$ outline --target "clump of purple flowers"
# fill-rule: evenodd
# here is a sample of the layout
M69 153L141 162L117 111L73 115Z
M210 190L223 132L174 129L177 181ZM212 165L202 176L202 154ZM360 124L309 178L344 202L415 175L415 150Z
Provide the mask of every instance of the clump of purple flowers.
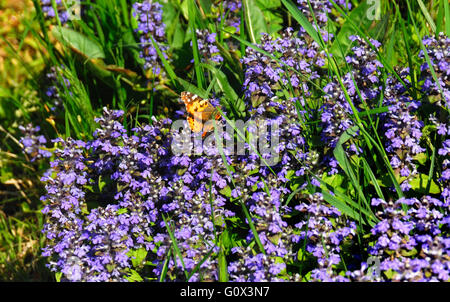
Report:
M275 39L267 34L262 34L261 41L258 47L267 52L279 60L279 62L268 56L249 47L246 50L246 55L242 58L242 62L245 66L245 79L243 84L246 98L252 98L252 103L256 108L260 103L265 103L284 87L292 86L299 95L310 96L310 89L308 82L320 78L319 74L321 69L325 64L325 53L319 50L319 45L308 37L299 38L295 36L292 28L287 28L282 34L281 38Z
M316 29L320 30L322 36L325 42L332 38L332 34L328 33L327 29L327 25L330 15L332 11L333 5L330 1L326 0L297 0L297 5L302 14L306 16L308 20ZM352 8L350 1L342 0L336 0L335 3L349 10ZM300 32L307 33L302 27Z
M226 18L224 22L224 27L228 27L227 26L235 28L235 33L239 33L241 20L240 19L240 11L242 7L242 4L240 0L227 0L223 1L218 1L218 3L214 5L217 7L221 5L223 9L223 13L218 19L219 23L222 19L222 18Z
M384 122L383 128L387 139L386 146L386 150L390 158L390 163L393 169L402 177L406 177L400 185L403 191L407 191L411 188L409 181L418 174L415 163L413 161L414 156L426 150L419 145L422 134L421 130L424 124L414 113L419 107L420 103L412 99L409 95L405 93L406 88L394 78L388 78L386 83L385 96L383 103L389 107L389 112L382 115ZM407 83L406 77L408 70L406 69L399 73Z
M62 0L55 0L56 5L57 9L56 13L55 11L52 4L52 0L41 0L41 7L44 14L47 19L55 19L57 14L62 25L68 22L70 16L67 10L67 5L74 4L73 2L70 2Z
M321 193L316 193L307 197L305 201L295 206L295 210L301 213L303 219L294 226L300 231L291 239L298 244L306 241L305 250L308 254L317 258L318 268L314 269L311 273L312 280L328 282L333 281L348 281L345 277L338 275L335 268L341 261L340 252L341 254L341 246L346 240L350 240L356 233L356 224L342 218L339 210L334 207L327 204L324 200Z
M444 201L445 206L449 206L450 204L450 161L449 157L450 153L450 139L446 139L443 143L441 148L438 150L438 154L443 157L442 166L442 171L441 178L439 179L442 185L443 189L441 195ZM449 129L450 131L450 126Z
M369 276L364 273L365 264L362 270L349 273L355 280L364 281L383 281L387 278L396 281L445 281L449 279L450 266L448 260L450 256L450 238L448 238L448 230L449 208L438 199L428 196L424 196L420 200L415 198L402 198L394 202L387 202L381 199L372 199L372 205L380 208L377 214L381 221L372 228L371 232L375 239L375 244L368 251L370 256L379 258L379 268L382 273L378 276Z
M370 46L366 41L357 36L351 36L350 39L358 44L352 48L350 54L345 58L350 70L342 78L342 83L348 95L348 100L342 87L335 78L323 88L325 101L322 107L322 113L321 117L322 125L322 139L328 148L334 149L343 132L355 125L352 117L353 111L351 104L359 111L367 108L376 99L379 94L381 84L380 80L382 64L378 61L376 52ZM345 150L351 154L359 154L362 150L351 140L344 145ZM331 168L329 173L334 174L338 172L337 168L338 164L332 155L326 155L325 158ZM371 44L377 49L381 46L378 41L371 39Z
M47 142L46 138L42 135L39 135L40 127L38 126L35 127L31 124L24 126L17 127L22 131L23 135L20 139L20 143L22 144L22 149L24 153L30 156L30 161L33 162L40 159L44 158L48 158L52 156L52 152L47 149L45 145Z
M314 278L326 280L332 278L334 266L340 262L339 258L340 246L343 240L354 233L355 225L351 223L349 228L333 225L340 213L335 208L326 206L319 193L306 202L295 206L287 206L282 202L292 192L287 184L294 178L305 188L306 184L306 171L313 172L318 161L317 153L308 150L303 137L303 130L298 118L298 110L295 105L297 98L267 103L271 108L260 106L253 112L252 118L255 127L260 126L262 118L268 125L270 133L281 140L272 148L279 155L280 163L269 167L256 155L241 158L240 174L242 180L236 182L236 187L232 192L232 197L239 197L247 205L260 242L263 250L256 253L249 248L239 247L232 248L232 252L237 259L229 264L230 279L234 281L300 281L299 274L286 275L290 265L303 260L296 257L302 241L307 240L307 252L315 256L316 268ZM254 232L249 231L246 241L248 246L256 240ZM285 219L289 216L293 216L298 223L293 228ZM301 212L310 211L319 217L315 220ZM261 154L262 159L268 159L268 152ZM322 230L316 227L322 224L327 225ZM326 248L321 247L324 239L327 243ZM311 181L314 185L321 186L317 182ZM249 133L255 133L254 129L249 129ZM305 229L311 228L309 234ZM320 199L321 205L317 207ZM328 274L326 279L323 274Z
M65 68L63 65L60 67L56 67L52 66L50 70L46 75L46 79L50 82L50 84L46 91L46 95L51 99L53 107L49 108L53 111L59 110L63 108L63 98L60 93L60 91L65 89L69 89L71 85L70 81L64 77L63 72ZM62 79L62 84L61 82Z
M438 80L438 84L434 79L431 72L430 67L426 61L421 65L422 77L424 82L422 88L428 95L432 99L436 99L437 104L445 108L450 108L450 38L443 33L440 33L438 38L432 37L424 37L423 42ZM425 60L425 55L421 49L419 57Z
M123 113L122 111L110 111L105 108L103 117L96 119L100 126L94 133L94 139L86 143L70 139L65 140L59 139L55 141L62 146L55 151L56 159L51 164L51 168L42 179L46 184L47 194L41 198L46 204L43 213L48 217L43 231L49 241L42 254L51 258L49 266L52 270L61 272L75 281L125 281L131 262L128 252L132 250L144 249L148 251L155 248L154 243L148 240L159 217L155 205L158 201L162 182L156 159L168 153L163 141L164 136L161 132L170 121L154 121L154 125L133 129L136 135L128 136L122 125L117 121Z
M200 56L200 60L203 62L211 62L215 64L221 63L223 61L223 57L220 54L220 52L216 45L216 33L212 33L206 29L200 30L202 29L197 29L196 32L197 41L198 49ZM192 46L192 40L190 45Z
M220 251L218 240L225 226L225 218L235 216L234 212L224 208L227 197L224 189L229 186L230 180L222 158L215 147L211 146L208 151L209 155L200 156L189 152L193 146L192 139L199 136L189 132L187 124L182 130L172 132L172 143L177 145L171 151L186 148L183 152L173 152L164 165L166 170L171 172L166 175L166 184L160 192L160 198L163 203L160 210L167 218L163 225L171 230L181 254L181 259L177 256L169 260L167 268L167 275L169 280L182 281L218 281L218 265L217 256ZM157 245L155 275L160 276L163 270L163 264L169 253L173 253L173 240L166 229L162 229L155 235L154 240ZM231 164L231 158L226 156L227 164ZM196 266L204 261L194 274ZM189 274L191 278L187 278L185 274Z
M290 262L295 256L292 243L290 239L292 235L292 229L283 218L284 213L289 213L290 209L282 205L281 201L283 196L287 191L279 186L284 182L275 175L268 173L266 183L269 193L264 192L264 183L259 175L250 176L245 183L238 187L239 191L233 194L232 192L233 197L241 197L249 209L253 216L253 221L259 239L264 250L254 255L249 247L251 242L255 240L255 236L250 230L246 238L247 244L247 248L236 247L232 248L232 252L238 259L230 263L228 268L230 275L232 281L242 282L243 281L255 282L270 281L284 281L283 277L279 274L286 270L286 263ZM252 183L256 184L258 189L251 193L248 188ZM289 277L293 280L298 280L299 276L296 275ZM260 167L260 172L263 168L264 167Z
M140 45L142 49L139 56L145 60L144 69L149 70L155 75L157 76L161 74L163 66L160 58L153 44L152 39L157 45L167 60L168 58L166 53L169 48L164 44L166 40L165 33L165 25L162 20L162 6L157 2L145 0L142 2L135 2L133 5L133 16L138 20L138 26L136 30L139 34Z

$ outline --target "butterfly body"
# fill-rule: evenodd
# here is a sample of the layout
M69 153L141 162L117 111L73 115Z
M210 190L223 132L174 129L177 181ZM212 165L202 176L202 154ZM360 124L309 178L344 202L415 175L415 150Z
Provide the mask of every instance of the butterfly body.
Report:
M192 131L196 133L203 131L203 136L205 136L207 132L211 131L213 129L213 125L209 123L204 126L205 123L214 118L216 120L220 118L220 115L215 107L214 108L207 99L203 99L197 95L185 91L181 93L181 99L184 103L186 107L187 115L187 120Z

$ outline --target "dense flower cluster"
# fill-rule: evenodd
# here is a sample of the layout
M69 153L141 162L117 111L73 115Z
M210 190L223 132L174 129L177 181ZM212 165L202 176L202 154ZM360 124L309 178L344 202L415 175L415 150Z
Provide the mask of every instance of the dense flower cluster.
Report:
M292 86L299 95L306 96L310 94L310 81L319 78L319 71L325 64L325 53L319 50L319 45L308 37L302 38L294 36L293 29L289 28L282 33L282 37L274 40L267 34L262 35L261 42L258 47L275 57L278 61L250 47L246 48L246 54L241 61L246 66L245 71L245 79L243 85L246 97L259 99L257 103L266 102L271 98L280 90L284 87Z
M220 54L220 52L216 45L216 33L212 33L206 29L201 30L197 28L196 33L198 50L200 55L200 60L203 62L207 62L220 63L223 61L223 57ZM192 46L192 40L190 45Z
M346 92L336 78L331 81L323 88L325 101L322 107L322 113L321 117L322 125L322 139L328 148L334 149L342 133L354 125L352 116L353 112L352 104L356 110L360 111L373 102L379 94L381 83L380 85L381 68L384 66L378 61L376 53L369 45L366 41L357 36L351 36L350 38L353 42L357 42L356 46L352 47L350 54L346 57L346 61L349 66L350 71L342 77L342 83ZM326 161L330 167L330 174L334 174L338 172L337 168L338 164L332 155L325 155ZM361 151L352 140L345 144L346 151L352 154L357 154ZM376 49L381 46L378 41L371 39L370 42Z
M450 253L450 240L448 233L449 207L445 205L439 200L426 195L419 200L415 198L403 198L393 202L387 202L381 199L373 199L371 205L381 207L377 213L381 221L372 228L371 233L376 239L374 246L369 249L369 255L379 258L379 267L381 274L377 276L368 276L359 271L353 272L352 276L361 281L368 280L381 281L388 277L395 281L448 281L450 269L449 261ZM444 232L439 226L444 225ZM405 206L410 209L404 211Z
M244 175L248 175L237 188L236 196L241 197L253 215L253 222L264 251L257 254L252 254L250 249L236 247L231 250L238 259L229 264L229 271L231 279L235 281L299 281L300 276L296 274L281 277L280 273L285 272L290 264L304 259L297 259L298 248L303 246L302 242L306 242L306 252L313 256L318 265L318 269L314 270L312 275L314 279L324 281L332 279L341 280L342 278L334 276L333 267L340 263L339 252L344 239L355 235L355 223L348 223L346 227L343 220L338 223L340 213L336 208L325 205L320 193L300 201L298 205L288 206L283 204L283 200L292 192L287 185L292 177L305 181L303 187L307 185L306 178L306 171L313 172L318 161L318 157L316 153L306 148L301 126L298 121L298 111L294 103L299 100L295 99L276 101L270 102L271 112L261 106L257 108L252 116L255 126L260 126L262 117L269 127L268 133L280 139L271 147L279 157L279 162L269 168L263 164L253 161L259 157L240 158L242 165L240 169ZM287 222L286 218L293 215L298 223L291 225ZM255 239L253 233L249 232L247 239L248 244ZM261 158L269 159L269 152L261 153ZM312 179L311 184L321 185ZM249 129L249 133L254 133L254 129Z
M334 207L327 204L320 193L315 193L314 195L308 196L307 200L294 207L305 217L294 226L300 230L299 235L293 236L292 240L296 243L306 241L306 251L317 258L318 268L313 270L311 276L313 280L329 282L332 281L347 281L345 277L337 275L333 268L341 262L340 253L342 244L345 240L349 240L355 235L356 229L356 225L354 222L346 221L341 218L341 213Z
M60 148L53 153L56 157L42 179L48 192L42 197L46 219L43 232L48 240L42 254L50 258L49 266L52 271L62 273L62 279L70 281L127 281L136 267L134 255L137 250L145 254L143 262L151 265L150 279L176 281L218 281L224 267L230 281L300 281L303 277L315 281L448 281L450 268L449 210L450 202L450 129L444 120L447 115L431 117L442 145L437 148L439 194L388 201L374 197L371 204L378 219L371 226L361 219L358 231L370 230L370 238L359 236L358 241L368 245L367 256L379 259L381 275L368 275L369 264L362 261L360 270L348 271L342 256L351 254L349 246L355 247L356 223L327 201L331 195L339 203L338 189L326 195L319 176L338 173L338 163L332 154L342 134L355 125L355 113L383 106L389 108L379 116L385 149L395 173L406 178L400 185L404 191L412 190L409 181L419 173L413 158L426 150L420 144L424 125L418 114L421 104L409 96L409 69L398 72L405 85L389 74L382 84L382 65L376 56L381 44L375 40L367 41L357 36L349 37L354 44L345 59L348 71L343 73L341 80L325 71L326 55L314 41L301 30L296 35L292 28L286 28L277 39L263 33L259 46L266 54L248 47L242 61L245 70L243 90L251 112L242 136L223 132L220 128L228 125L225 118L218 118L216 131L205 138L202 132L192 133L186 122L179 130L171 128L172 121L153 118L151 125L141 125L127 131L120 121L125 112L103 109L103 115L95 120L99 126L89 141L55 139ZM133 15L137 20L144 67L155 75L162 75L162 64L152 41L165 53L165 26L162 20L162 5L146 0L133 4ZM448 39L441 35L439 40L427 37L424 41L448 103ZM207 30L196 30L200 61L217 64L223 62L214 33ZM310 3L320 30L325 32L332 5L329 1L297 0L297 6L311 20ZM20 141L33 159L52 155L41 146L47 141L36 133L40 128L20 127L28 135ZM221 4L228 17L227 25L239 28L240 1L226 1ZM437 96L439 85L433 83L428 65L424 64L422 70L424 92ZM356 136L343 145L348 155L362 155L364 144ZM47 96L59 101L59 89L57 85L48 89ZM309 133L304 121L313 121L318 127ZM344 206L364 218L353 204L345 202ZM54 69L47 76L56 82L58 70ZM325 145L324 155L314 149L318 144ZM443 102L439 100L433 106L444 109ZM347 191L357 191L353 180ZM349 1L341 0L337 4L345 6Z
M135 130L136 135L128 136L122 125L116 120L124 113L120 111L109 111L105 109L104 116L96 120L101 126L94 134L94 140L87 143L70 139L64 141L60 139L56 140L63 147L55 151L56 160L51 163L51 168L42 179L46 184L47 194L41 198L47 203L42 213L47 214L48 220L43 230L49 240L43 256L56 257L57 261L51 261L50 266L53 271L60 271L65 274L70 273L72 279L91 281L110 281L117 280L124 281L126 270L130 265L130 260L126 253L131 249L145 248L149 250L155 246L146 239L153 233L152 226L157 220L156 200L154 196L159 197L158 184L161 180L155 161L160 156L164 156L167 149L161 142L163 135L160 131L168 121L155 122L155 126L146 126Z
M290 239L292 235L292 230L282 216L289 212L289 208L282 205L282 196L287 192L278 186L283 182L276 175L268 174L265 185L259 175L249 177L246 184L248 188L254 182L258 188L250 194L249 189L240 187L239 189L245 191L241 194L243 201L248 207L254 218L253 222L264 252L253 254L250 248L244 248L236 247L232 249L232 253L239 258L229 264L230 279L237 282L248 281L252 282L271 281L280 281L284 280L278 276L281 272L286 270L286 263L295 257L295 253L293 249L293 245ZM255 235L250 230L246 239L249 245L255 239ZM300 276L294 275L291 280L297 280ZM264 186L267 186L268 194L264 190ZM234 196L240 193L236 192Z
M403 191L408 191L411 187L408 181L418 174L415 163L413 161L414 156L425 151L420 145L421 131L423 124L414 113L419 108L420 103L414 100L405 92L406 88L394 78L388 78L386 83L385 96L383 103L390 108L388 113L382 115L384 122L384 132L387 139L386 146L386 150L390 158L390 163L393 169L402 177L406 177L400 185ZM409 73L408 68L399 73L408 86L409 82L406 77Z
M441 182L443 189L441 195L444 201L444 206L449 206L450 204L450 158L449 160L450 152L450 139L446 139L443 143L442 148L440 148L439 147L438 154L444 158L442 164L442 169L441 178L438 180ZM448 127L448 133L449 133L447 137L450 136L450 127Z
M153 40L157 45L166 59L168 59L167 54L168 47L164 45L165 39L165 25L162 20L162 7L160 3L147 0L142 1L144 2L135 2L133 5L133 16L138 20L138 26L136 30L139 34L139 39L142 49L140 55L145 61L144 68L151 71L156 76L160 75L162 71L162 62L152 41Z
M43 158L47 158L52 156L52 152L47 149L45 145L47 142L46 138L42 135L38 135L40 128L39 126L33 127L32 123L25 126L19 126L18 128L22 131L23 135L20 140L21 145L22 143L23 152L31 157L30 161L34 161Z
M170 219L169 226L177 243L182 259L177 258L177 264L172 259L168 264L168 274L171 279L178 281L213 281L218 280L218 269L217 256L220 251L218 240L225 225L225 218L235 216L233 212L225 208L226 195L224 189L230 184L230 178L227 174L224 162L217 149L213 146L202 152L209 152L209 156L200 156L188 151L198 152L193 145L193 139L199 139L198 135L191 133L188 126L184 124L184 128L177 132L172 133L175 146L172 150L177 150L181 152L174 152L165 164L166 171L173 171L167 178L167 184L161 191L163 203L161 209ZM155 236L155 241L158 245L157 254L157 267L154 271L159 277L163 268L162 264L173 244L169 233L164 230ZM196 273L192 271L204 260ZM231 159L227 157L227 164L231 164ZM185 273L193 274L187 279Z
M430 68L425 57L425 53L420 50L419 57L425 60L421 67L421 78L423 82L422 88L430 102L435 105L433 112L430 116L430 120L435 127L437 136L441 139L442 145L439 145L437 152L441 169L439 181L442 187L441 197L447 207L450 201L450 163L449 159L450 149L450 131L449 114L448 110L450 107L450 51L450 38L441 32L438 37L424 37L423 43L438 81L438 83L435 81Z
M437 104L443 107L450 108L450 38L442 33L440 33L438 38L432 37L425 37L423 41L433 68L438 80L438 83L435 81L430 69L430 67L425 59L425 55L421 49L419 57L425 60L421 67L422 74L422 78L424 82L423 86L423 90L428 94L429 98L436 98Z

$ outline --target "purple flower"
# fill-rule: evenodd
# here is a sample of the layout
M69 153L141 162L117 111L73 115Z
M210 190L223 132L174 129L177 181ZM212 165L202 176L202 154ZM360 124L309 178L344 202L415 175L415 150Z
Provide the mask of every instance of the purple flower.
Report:
M136 1L133 5L133 16L138 20L138 27L136 30L139 34L140 38L140 42L142 49L139 56L145 60L144 69L150 71L155 76L161 75L163 71L163 66L160 58L153 44L152 39L158 46L166 60L168 59L167 54L168 47L164 45L165 41L165 25L162 21L162 7L160 3L147 0L145 0L141 3Z
M201 61L206 62L220 63L223 61L223 57L220 54L219 49L215 46L216 40L216 33L211 33L205 29L203 30L197 29L196 32L197 43ZM192 40L190 45L192 46Z
M77 0L73 2L70 2L66 3L65 1L61 0L55 0L55 2L57 9L57 13L55 11L52 4L52 0L41 0L40 3L42 11L43 12L46 19L51 19L55 24L56 22L56 14L57 14L60 21L63 25L69 21L70 16L67 10L67 5L77 5ZM71 6L68 7L71 8Z
M19 142L23 145L23 152L31 157L30 160L32 162L43 158L47 158L52 156L52 152L47 149L45 145L47 141L44 136L36 134L40 131L40 126L33 127L32 123L25 126L21 126L17 127L22 131L23 135Z
M450 88L448 78L450 74L450 38L441 32L437 38L433 37L424 37L423 42L435 73L437 77L438 82L436 82L432 75L430 67L425 59L424 51L420 51L419 57L425 60L421 67L422 72L421 76L424 83L422 88L425 93L430 97L436 98L437 100L436 104L444 108L450 108Z

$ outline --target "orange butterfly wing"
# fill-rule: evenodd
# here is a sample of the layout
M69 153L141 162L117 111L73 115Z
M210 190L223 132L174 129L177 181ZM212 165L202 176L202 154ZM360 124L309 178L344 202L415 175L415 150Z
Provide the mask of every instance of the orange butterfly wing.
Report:
M204 123L210 120L215 113L215 120L220 119L220 115L214 107L210 104L208 100L205 100L196 95L189 92L181 92L181 100L185 103L187 114L188 112L187 120L192 131L196 133L202 131L204 131L202 136L205 136L205 134L213 129L213 125L209 124L204 128Z

